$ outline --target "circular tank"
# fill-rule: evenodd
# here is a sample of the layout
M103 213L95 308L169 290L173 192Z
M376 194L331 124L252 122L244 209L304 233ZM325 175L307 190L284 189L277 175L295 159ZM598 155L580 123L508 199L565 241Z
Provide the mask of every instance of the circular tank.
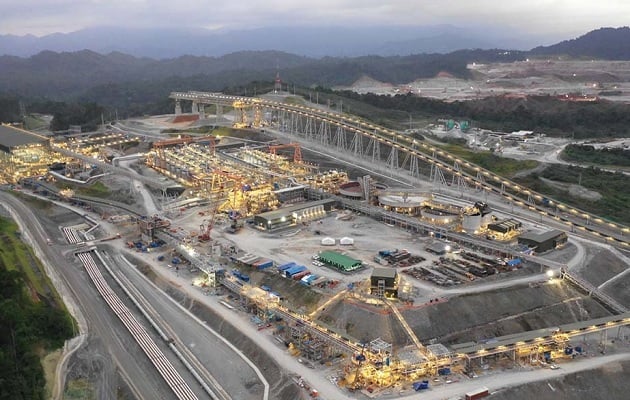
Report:
M420 207L424 205L424 203L432 198L431 193L421 192L397 191L380 191L378 195L378 200L381 205L393 207Z
M463 217L462 225L462 229L467 233L471 234L475 232L479 231L482 225L482 218L481 214L474 214L470 215L466 213Z
M339 193L344 196L356 199L363 199L363 191L361 186L359 182L355 181L350 181L339 186Z
M459 214L454 213L443 210L430 208L426 207L421 209L421 214L422 218L423 218L437 224L449 224L455 221L459 218Z
M385 190L378 192L378 204L388 210L404 214L413 215L419 215L423 206L424 206L427 201L431 200L432 197L430 193L423 192Z

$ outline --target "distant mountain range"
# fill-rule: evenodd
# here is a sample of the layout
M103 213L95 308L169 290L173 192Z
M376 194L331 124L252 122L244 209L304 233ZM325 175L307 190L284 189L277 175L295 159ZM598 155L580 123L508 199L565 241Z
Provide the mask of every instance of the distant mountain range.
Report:
M612 60L630 60L630 27L622 27L620 28L603 28L592 31L575 39L567 40L561 42L547 47L537 47L531 50L529 54L536 55L566 55L577 58L584 57Z
M59 53L44 51L28 58L12 56L0 56L0 91L23 96L42 96L59 99L79 95L88 88L101 85L148 82L168 81L173 90L185 87L200 90L220 90L228 86L245 84L252 81L273 81L278 70L283 81L302 86L318 85L323 86L348 85L364 75L386 82L405 83L418 79L432 77L443 71L455 76L466 78L470 73L465 66L472 60L488 62L499 61L506 62L523 59L521 52L515 51L508 52L495 50L462 50L446 54L429 54L383 57L379 56L310 58L277 51L248 51L229 54L219 57L182 56L177 58L161 60L135 57L116 52L103 55L89 50Z
M46 50L58 52L73 52L87 49L100 53L120 52L140 57L148 57L157 59L174 58L184 55L209 56L220 56L239 51L252 51L275 50L313 57L335 56L352 57L367 55L379 55L384 56L429 53L446 53L461 49L496 48L526 49L541 43L541 38L514 32L512 37L505 34L506 30L499 28L461 28L449 25L418 27L391 27L385 26L351 27L272 27L248 30L230 31L214 31L199 29L139 29L103 27L85 29L65 34L58 33L40 37L31 36L0 35L0 54L27 57Z
M509 62L532 57L544 57L555 55L621 60L630 60L630 28L615 28L605 28L590 32L578 38L546 47L537 47L529 51L509 50L460 50L442 54L438 53L401 56L324 57L314 58L278 51L241 51L217 57L185 55L174 58L160 59L133 56L119 52L112 52L104 55L94 51L61 52L43 51L27 58L6 55L0 57L0 92L22 97L45 97L53 99L82 98L108 105L116 105L123 101L127 106L163 98L172 90L221 90L227 87L243 85L253 81L272 82L278 69L283 81L302 86L322 86L349 85L363 76L394 84L407 83L418 79L434 77L441 72L446 72L456 77L469 78L471 73L466 66L472 62ZM455 42L457 37L447 33L442 38L444 48L450 47L449 42ZM422 40L410 39L410 43L396 42L401 48L421 45ZM392 42L384 46L396 52L396 44ZM170 46L155 40L156 45Z

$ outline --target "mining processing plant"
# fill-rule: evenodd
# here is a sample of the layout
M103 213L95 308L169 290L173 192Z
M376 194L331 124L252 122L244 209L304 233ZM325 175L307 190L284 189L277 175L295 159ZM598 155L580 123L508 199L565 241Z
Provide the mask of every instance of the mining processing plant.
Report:
M438 149L351 116L263 99L228 96L215 93L188 92L170 94L175 101L175 119L181 117L181 101L191 101L196 120L207 118L204 105L214 105L215 121L225 120L223 113L232 113L231 125L251 133L255 140L188 132L154 139L142 152L132 153L143 140L121 128L70 137L45 137L7 126L0 126L0 162L4 186L30 190L39 195L110 211L107 222L128 231L121 238L128 249L142 255L168 247L154 259L177 271L185 266L203 274L192 282L212 294L228 296L219 302L228 309L244 311L259 331L273 331L273 337L303 364L334 366L339 372L334 385L373 396L393 387L411 387L413 391L427 390L437 377L477 375L491 363L511 362L515 365L552 365L585 352L577 343L596 333L604 344L609 331L616 329L619 338L630 320L627 304L572 273L570 263L545 256L569 245L570 239L595 240L612 248L628 249L628 228L547 198L539 194ZM478 293L472 282L500 290L493 282L524 276L527 269L547 273L541 281L527 278L525 284L552 287L560 282L588 295L603 311L599 317L506 334L497 334L489 340L443 341L419 336L419 324L410 322L413 313L457 301L457 294ZM163 201L154 212L137 211L127 204L80 195L65 186L82 187L112 176L143 184ZM354 322L336 322L327 313L345 307L368 311L398 327L398 335L356 337L349 332ZM342 159L340 153L359 163L373 164L388 174L373 171L351 178L340 163L334 168L320 168L312 155L328 147L330 157ZM360 242L379 232L362 228L368 222L409 236L410 248L386 248L385 240L361 248ZM90 233L99 225L93 221L79 229L63 228L69 244L96 246L99 241ZM428 181L436 190L397 185L402 174L407 180ZM287 262L293 250L308 243L309 257ZM95 262L89 250L76 253L89 271ZM293 305L311 297L318 299L310 307ZM515 214L496 205L508 200ZM343 235L332 227L351 226ZM277 240L287 240L289 245L279 246ZM275 138L258 140L263 133Z

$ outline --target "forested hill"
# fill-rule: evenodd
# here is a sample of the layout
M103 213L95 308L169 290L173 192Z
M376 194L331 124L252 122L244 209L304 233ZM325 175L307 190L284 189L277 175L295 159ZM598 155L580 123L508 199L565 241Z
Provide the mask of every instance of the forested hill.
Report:
M58 53L45 51L30 57L0 56L0 93L11 94L20 97L45 97L51 99L77 98L95 87L113 85L144 85L145 91L150 84L158 85L161 92L182 89L195 85L197 90L220 90L228 86L243 84L250 81L273 81L278 68L283 81L302 86L316 85L326 87L351 84L362 76L367 76L380 81L395 84L409 83L417 79L434 77L441 72L446 72L456 77L469 78L470 72L465 65L474 62L509 62L532 57L563 55L579 58L584 57L617 60L630 60L630 27L598 29L575 39L564 41L548 47L536 47L530 51L494 50L460 50L445 54L420 54L405 56L379 56L311 58L278 51L247 51L232 53L219 57L185 56L169 59L156 59L137 57L117 52L104 55L88 50Z
M139 58L120 53L112 53L105 55L87 50L77 52L61 53L45 51L28 58L9 56L0 56L0 92L12 93L21 96L43 96L60 99L79 94L92 87L110 83L137 82L158 80L173 76L186 77L202 75L209 76L227 71L272 70L279 64L288 69L314 61L312 59L276 51L258 52L245 52L230 54L218 58L185 56L174 59L158 60L146 58Z
M620 28L601 28L590 32L575 39L563 41L554 45L543 47L536 47L530 51L531 56L540 55L565 55L573 57L587 57L599 59L616 60L630 60L630 27L622 27Z
M444 54L428 54L390 57L370 56L351 58L328 57L316 59L275 51L238 52L220 57L208 57L186 56L164 60L138 58L120 53L100 54L86 50L72 53L58 53L45 51L28 58L9 56L0 56L0 91L21 96L43 96L59 99L76 96L93 87L101 85L195 78L203 77L204 87L218 90L231 84L241 84L250 80L273 80L279 65L282 80L304 86L313 85L328 86L350 84L365 74L379 80L394 83L407 83L419 78L432 77L443 71L458 77L468 77L467 63L473 61L512 61L523 57L520 52L508 52L496 50L467 50Z

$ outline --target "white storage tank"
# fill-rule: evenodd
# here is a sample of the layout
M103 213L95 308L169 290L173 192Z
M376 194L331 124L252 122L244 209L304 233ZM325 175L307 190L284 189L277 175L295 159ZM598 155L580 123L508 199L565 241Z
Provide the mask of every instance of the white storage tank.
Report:
M473 234L479 231L482 225L482 217L480 213L475 214L466 214L463 216L462 227L465 232L469 234Z

